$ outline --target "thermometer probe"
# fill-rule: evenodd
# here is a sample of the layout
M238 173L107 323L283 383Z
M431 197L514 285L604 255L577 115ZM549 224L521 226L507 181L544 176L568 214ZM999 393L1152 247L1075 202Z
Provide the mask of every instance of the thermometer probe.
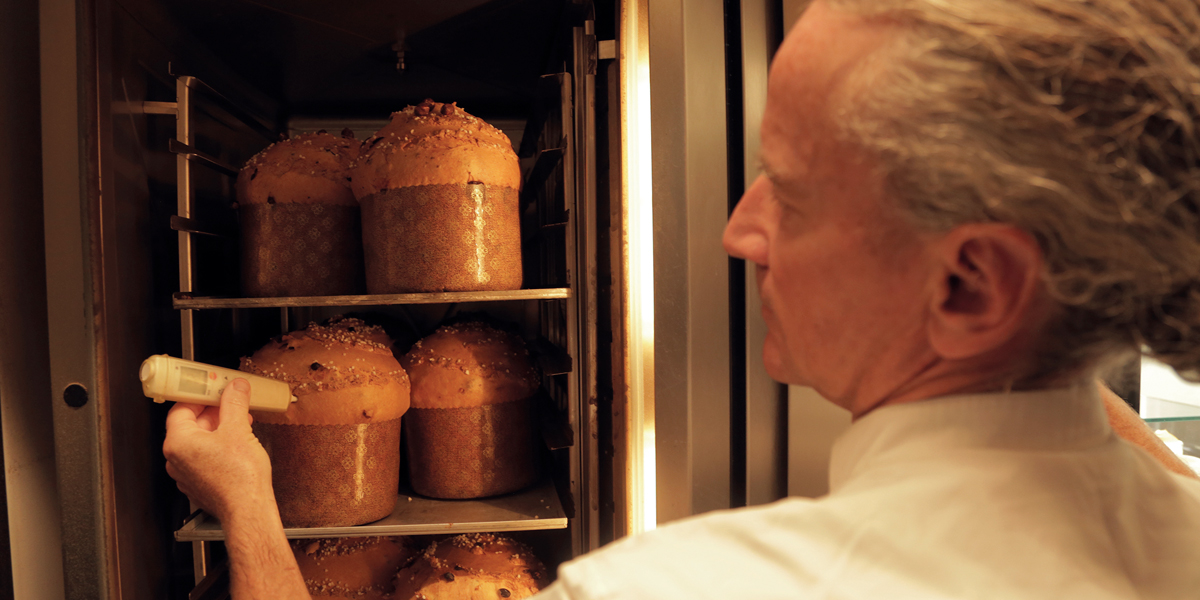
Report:
M144 394L160 404L167 400L213 406L219 406L219 399L226 386L235 378L245 378L250 384L250 410L285 412L296 397L291 394L290 386L284 382L235 370L177 358L166 355L153 355L142 363L139 374Z

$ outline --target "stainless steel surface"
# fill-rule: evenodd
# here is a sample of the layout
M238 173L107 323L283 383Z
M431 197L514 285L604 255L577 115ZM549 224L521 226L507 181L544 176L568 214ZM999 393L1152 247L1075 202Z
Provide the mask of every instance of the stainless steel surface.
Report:
M627 292L629 275L627 261L628 240L625 213L628 209L623 183L625 176L622 157L625 134L620 78L620 64L615 60L618 46L616 39L610 42L610 57L605 58L605 41L601 39L595 101L600 108L596 121L597 191L597 218L598 270L608 276L600 279L598 293L598 337L597 374L601 400L598 407L599 435L604 442L600 456L600 539L603 544L630 534L631 485L628 416L631 412L627 360L629 349ZM616 37L621 38L624 28L618 16Z
M229 175L235 176L240 172L238 168L228 164L218 159L208 155L193 147L180 141L175 140L171 140L169 146L170 151L189 160Z
M177 215L170 216L170 228L176 231L205 235L232 237L232 232L214 224L196 219L185 218Z
M145 114L177 115L178 108L177 103L171 102L165 102L145 101L141 103L142 111Z
M183 342L181 345L181 358L189 360L195 360L194 345L194 320L191 310L182 310L180 313L181 329ZM185 232L180 232L182 236Z
M185 145L190 145L191 141L190 127L191 91L185 78L178 78L175 85L176 97L176 141ZM190 163L185 155L176 155L177 216L186 219L191 219L191 192ZM194 256L191 235L188 231L178 231L179 291L186 293L192 291ZM194 320L191 311L183 310L180 314L181 340L181 357L187 360L194 360ZM203 576L203 565L197 561L196 570L198 578ZM199 552L198 556L203 556L203 552Z
M176 98L176 142L186 147L191 145L190 121L191 117L191 90L186 77L178 77L175 84ZM192 190L190 164L187 155L176 154L177 216L183 219L191 219ZM193 277L194 255L191 233L187 231L178 231L179 291L188 294L193 288ZM181 359L195 360L195 345L194 316L191 310L180 310L181 341ZM204 544L193 544L193 577L198 584L207 576L208 549Z
M589 20L584 26L573 29L575 62L574 69L574 144L576 200L574 210L576 228L575 279L577 320L574 329L578 334L570 347L577 355L580 412L579 416L577 449L581 475L579 494L583 505L578 516L582 523L578 530L576 552L582 554L600 547L599 510L599 475L596 366L597 358L597 310L596 233L595 80L597 64L597 49L593 22Z
M109 464L105 463L108 426L104 413L106 399L97 375L97 336L105 324L96 318L93 308L99 282L94 280L99 240L99 221L94 215L99 203L98 124L94 53L83 51L94 43L94 4L69 0L45 0L40 4L41 122L48 332L50 355L50 397L44 399L53 407L54 435L62 513L63 568L65 597L71 600L111 598L115 590L114 565L108 562L114 540L107 496L111 491ZM86 387L91 400L77 409L63 403L62 392L73 383Z
M6 91L0 95L0 199L0 278L0 424L3 428L3 490L5 503L3 553L0 559L0 597L50 599L63 598L61 511L55 472L54 434L50 386L42 178L38 46L38 0L14 0L5 4L0 22L0 88Z
M617 40L599 40L597 43L597 60L611 60L617 58Z
M723 3L700 0L669 0L649 4L650 68L653 137L655 306L654 342L658 509L660 523L731 505L730 449L729 262L721 246L721 235L728 215L724 51Z
M176 142L184 147L190 147L192 141L190 124L191 108L191 90L186 77L180 77L176 82ZM176 153L177 216L187 219L192 218L192 195L190 163L186 155ZM180 292L192 292L193 280L193 250L191 237L188 232L180 231L178 247ZM184 346L190 345L190 334L188 325L184 325Z
M376 306L414 304L443 304L448 303L563 299L572 298L570 288L551 288L544 289L472 292L447 292L400 294L258 298L177 297L173 301L174 308L181 309L251 308L259 307L306 307L329 306Z
M767 331L762 315L754 265L748 262L745 267L745 329L746 333L745 372L746 422L746 504L753 505L768 503L787 496L788 434L788 409L786 387L770 378L763 365L762 350ZM744 189L748 189L759 174L760 125L766 102L767 78L771 58L779 42L780 18L777 3L769 0L741 0L741 46Z
M113 115L120 115L139 114L150 115L177 115L177 104L173 102L147 101L114 101L112 104Z
M653 528L656 507L653 442L655 436L653 381L653 283L651 159L653 153L650 118L648 0L621 0L619 4L618 55L616 74L610 72L608 102L609 162L611 210L610 274L612 285L612 351L611 371L614 394L612 412L614 535L645 531L647 523Z
M229 598L229 578L228 561L222 561L219 565L209 570L204 579L198 583L188 596L188 600L224 600Z
M562 529L568 527L568 521L552 482L546 481L524 491L509 495L477 500L436 500L401 492L392 515L373 523L350 527L294 528L285 529L286 536L293 539L387 535L458 534L463 533ZM219 521L201 512L176 532L175 538L180 541L216 541L225 539Z

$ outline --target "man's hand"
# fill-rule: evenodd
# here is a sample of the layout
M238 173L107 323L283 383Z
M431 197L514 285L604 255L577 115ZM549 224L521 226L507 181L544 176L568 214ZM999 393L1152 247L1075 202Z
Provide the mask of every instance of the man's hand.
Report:
M180 490L199 506L224 521L234 512L251 504L274 501L269 458L251 430L252 418L248 411L250 386L246 380L238 378L225 387L219 408L178 402L168 413L166 437L163 446L167 471L176 481Z
M310 597L284 533L273 493L269 457L252 432L249 405L250 384L238 377L224 389L219 408L177 403L168 413L166 438L163 447L168 472L176 481L180 490L195 503L221 520L229 559L232 597L242 600L306 600Z

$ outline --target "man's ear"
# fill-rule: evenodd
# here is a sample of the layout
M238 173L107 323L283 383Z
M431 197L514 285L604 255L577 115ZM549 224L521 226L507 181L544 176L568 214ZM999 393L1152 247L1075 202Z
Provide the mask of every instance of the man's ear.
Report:
M1031 235L1010 225L990 223L960 225L936 242L939 264L929 323L930 342L935 352L946 359L968 359L985 355L1014 341L1040 321L1042 255L1039 245Z

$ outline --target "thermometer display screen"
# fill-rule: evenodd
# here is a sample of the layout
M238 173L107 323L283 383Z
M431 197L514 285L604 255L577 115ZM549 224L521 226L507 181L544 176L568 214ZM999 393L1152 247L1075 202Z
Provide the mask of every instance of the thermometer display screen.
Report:
M185 366L181 366L180 370L179 391L185 393L205 394L207 389L207 378L208 372L205 370Z

